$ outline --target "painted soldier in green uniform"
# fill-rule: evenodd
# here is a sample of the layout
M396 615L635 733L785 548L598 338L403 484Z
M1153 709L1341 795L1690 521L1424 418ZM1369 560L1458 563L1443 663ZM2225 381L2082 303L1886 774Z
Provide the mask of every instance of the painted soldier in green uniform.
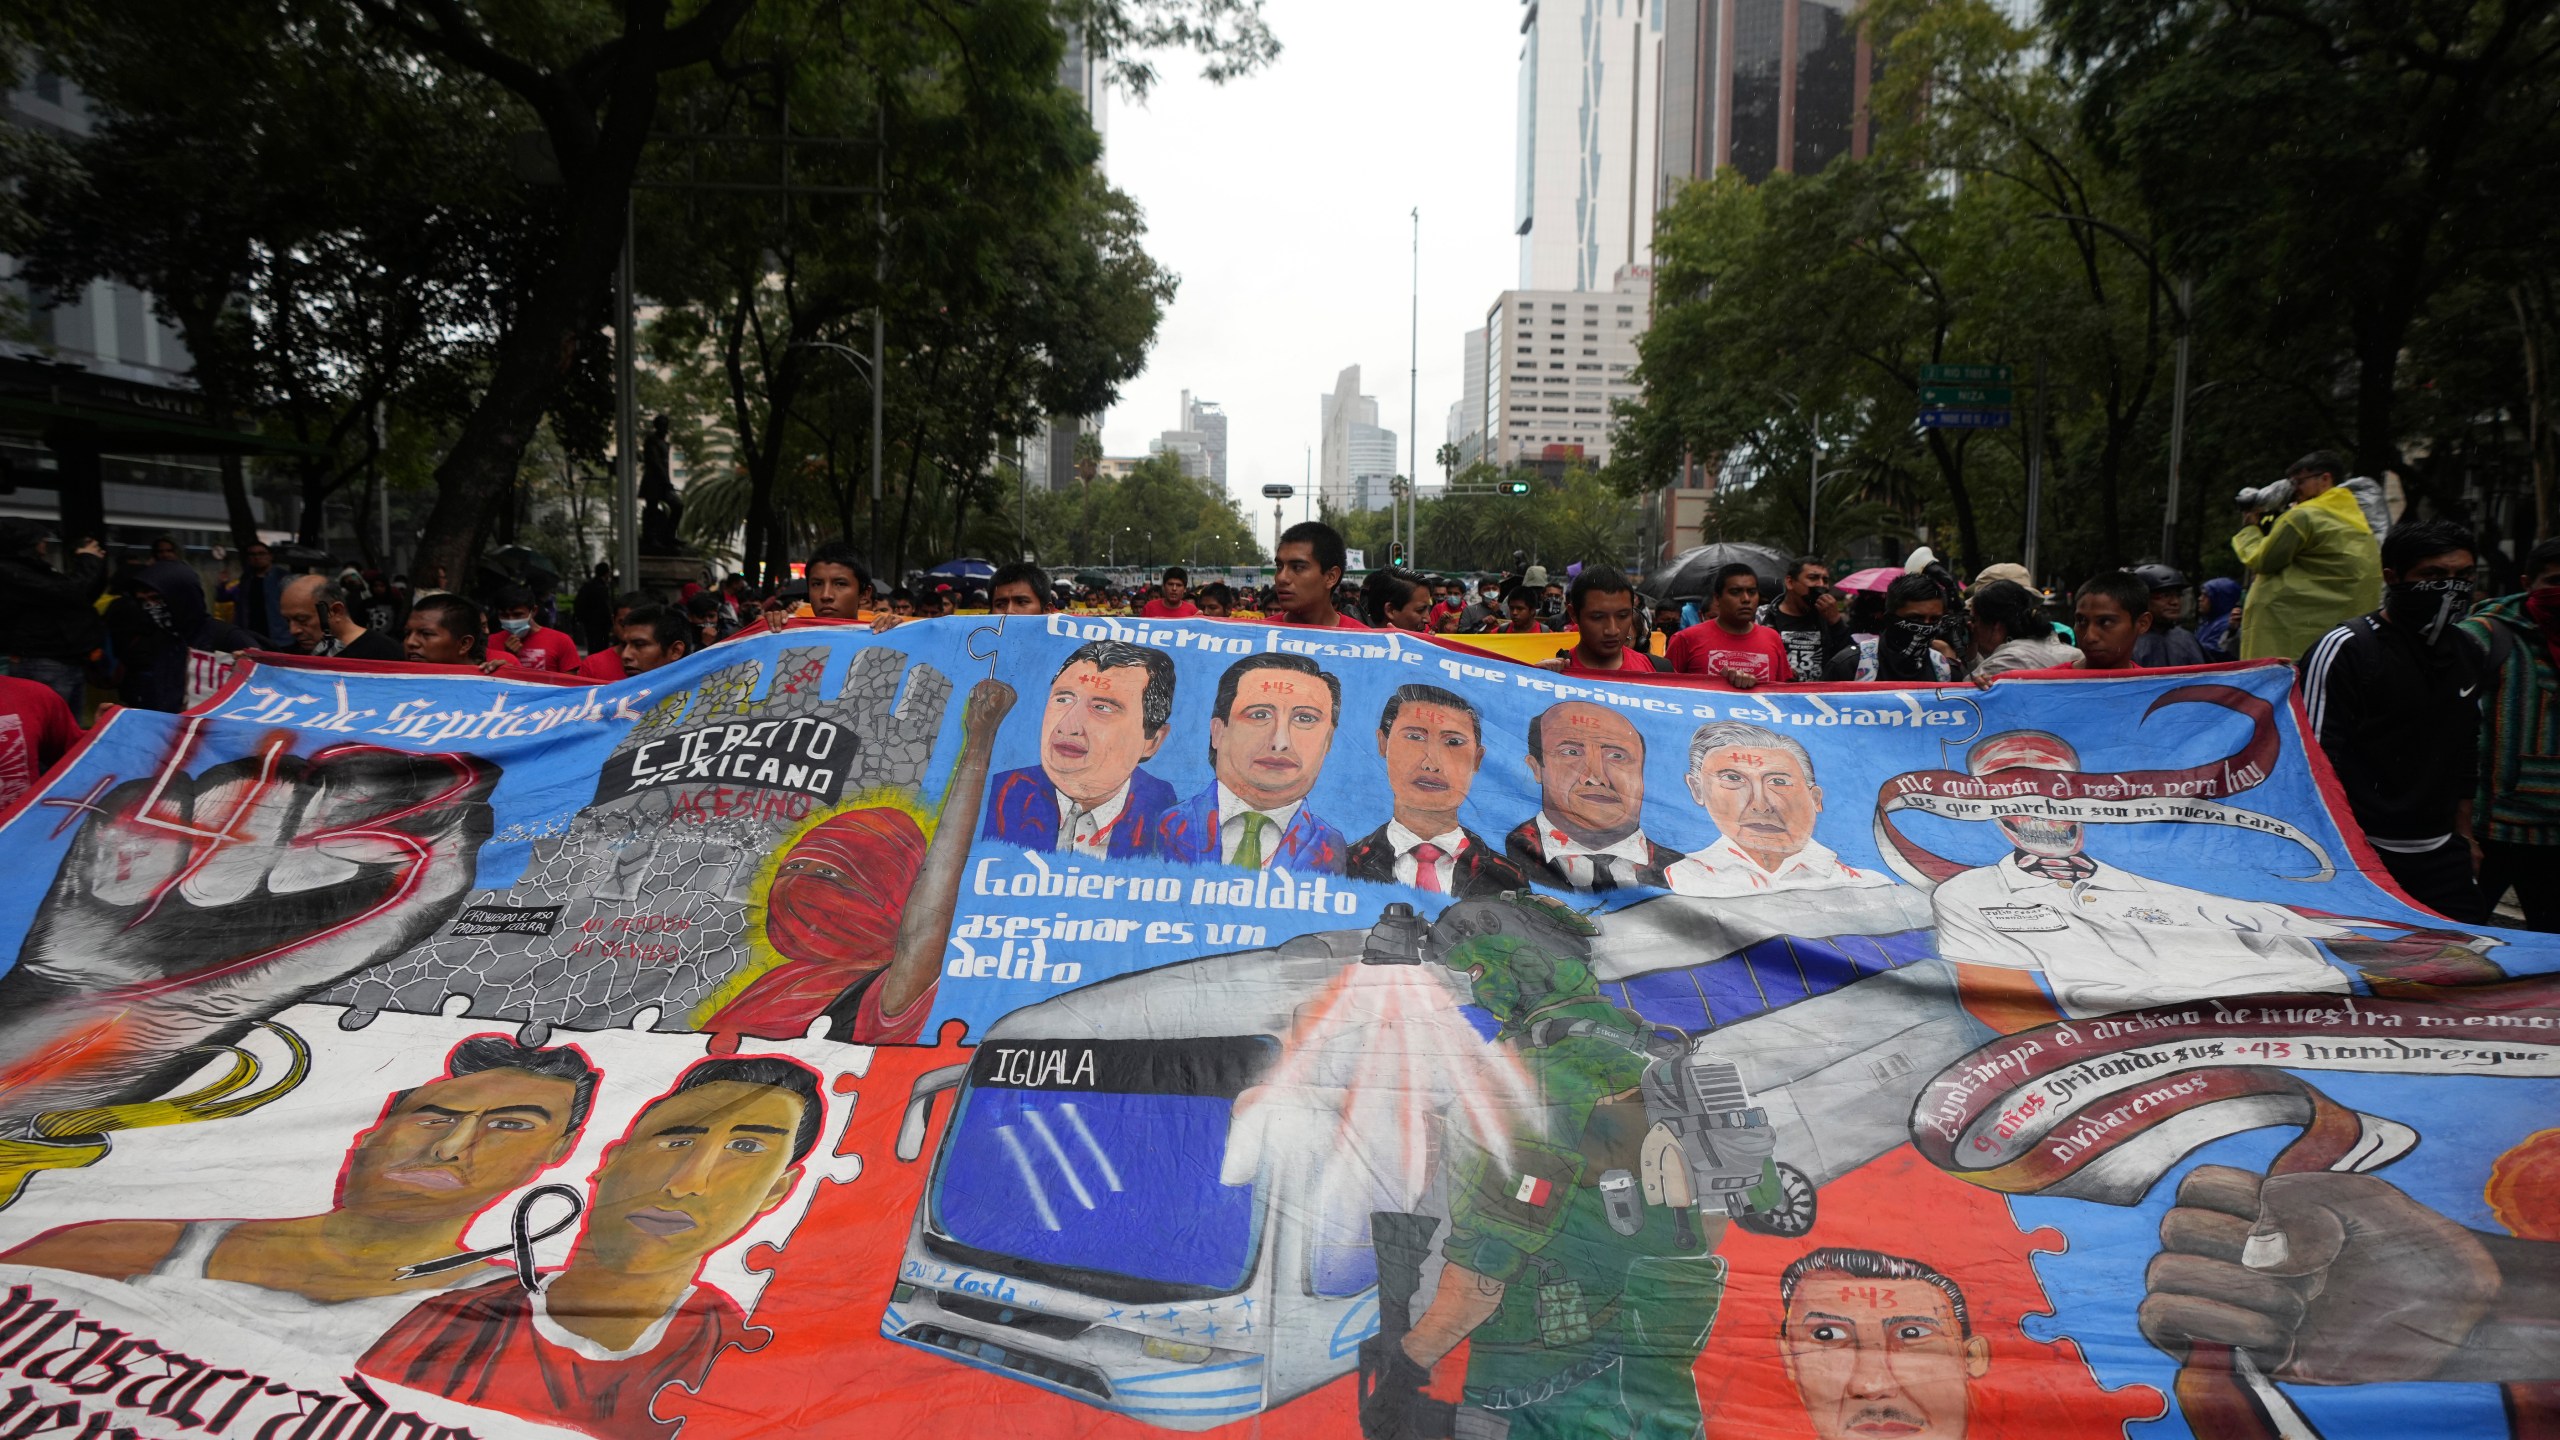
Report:
M1603 1001L1588 963L1593 926L1581 915L1543 896L1511 895L1454 906L1432 930L1446 965L1473 978L1476 1001L1496 1016L1538 1091L1539 1110L1517 1117L1505 1157L1463 1140L1452 1140L1449 1235L1437 1294L1401 1336L1380 1336L1362 1422L1373 1440L1417 1435L1413 1417L1432 1366L1464 1339L1470 1343L1464 1402L1508 1420L1510 1440L1689 1439L1703 1432L1693 1372L1721 1296L1725 1263L1714 1255L1725 1215L1647 1205L1637 1178L1649 1122L1639 1088L1650 1061L1678 1051L1635 1017Z

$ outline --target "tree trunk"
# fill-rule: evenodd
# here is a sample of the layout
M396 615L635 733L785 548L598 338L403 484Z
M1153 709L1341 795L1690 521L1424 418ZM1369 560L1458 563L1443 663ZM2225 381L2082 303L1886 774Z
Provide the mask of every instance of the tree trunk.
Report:
M625 28L602 88L601 114L574 81L493 52L482 39L411 24L402 26L420 43L515 90L542 116L563 176L561 223L538 267L519 288L512 316L497 345L490 380L436 474L437 496L423 526L416 566L442 565L449 576L469 575L496 507L512 485L524 451L571 376L597 306L608 291L619 263L637 168L658 108L662 72L714 56L753 0L715 0L670 32L664 4L625 6Z
M247 549L258 541L258 527L246 485L244 457L237 454L226 454L220 458L221 483L228 523L235 550L244 555Z

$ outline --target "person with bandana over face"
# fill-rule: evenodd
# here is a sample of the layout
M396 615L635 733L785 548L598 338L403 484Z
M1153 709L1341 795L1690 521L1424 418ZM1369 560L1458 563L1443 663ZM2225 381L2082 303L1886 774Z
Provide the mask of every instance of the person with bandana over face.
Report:
M1881 681L1899 683L1944 682L1958 677L1960 670L1944 634L1947 600L1937 581L1925 575L1905 574L1893 580L1885 593L1887 620L1880 633L1834 652L1826 667L1826 678L1835 681Z
M2470 611L2477 554L2470 533L2446 521L2397 525L2381 543L2384 589L2382 609L2339 625L2314 644L2301 662L2301 692L2307 715L2344 788L2352 812L2395 882L2417 901L2457 921L2484 923L2491 907L2477 884L2473 821L2481 695L2488 665L2481 644L2456 626Z

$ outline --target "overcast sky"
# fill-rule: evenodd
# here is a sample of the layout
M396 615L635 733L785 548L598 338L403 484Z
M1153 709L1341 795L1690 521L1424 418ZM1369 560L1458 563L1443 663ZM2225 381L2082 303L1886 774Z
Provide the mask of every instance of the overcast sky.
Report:
M1463 338L1518 275L1512 215L1519 6L1490 0L1271 0L1266 11L1285 49L1269 71L1216 87L1179 56L1162 60L1163 77L1143 107L1114 92L1105 121L1108 176L1144 208L1148 251L1182 280L1143 373L1105 418L1105 453L1143 456L1149 440L1177 424L1181 390L1222 403L1229 420L1229 483L1268 546L1273 513L1259 491L1268 482L1305 486L1310 448L1319 446L1319 402L1343 367L1354 364L1407 454L1413 208L1421 208L1419 454L1425 477L1434 480L1449 405L1459 397Z

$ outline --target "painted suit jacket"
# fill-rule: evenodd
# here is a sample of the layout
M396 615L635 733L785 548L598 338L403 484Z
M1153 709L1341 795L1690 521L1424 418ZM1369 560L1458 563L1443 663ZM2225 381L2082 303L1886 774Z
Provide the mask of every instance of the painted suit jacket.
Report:
M1533 816L1509 833L1506 839L1506 856L1534 881L1564 890L1578 890L1560 870L1546 860L1537 833L1537 817ZM1637 869L1634 886L1668 889L1665 870L1685 857L1680 853L1647 837L1647 861Z
M1209 864L1221 863L1218 785L1214 780L1201 793L1163 815L1156 830L1156 853L1165 859ZM1269 865L1300 873L1342 874L1347 847L1342 833L1315 815L1303 802L1280 837Z
M1527 888L1528 881L1519 866L1470 830L1461 830L1466 843L1453 862L1452 888L1457 898L1472 898ZM1349 878L1390 883L1396 882L1396 851L1384 824L1350 848L1345 872Z
M981 836L1040 851L1055 851L1061 819L1056 787L1042 768L1036 765L1005 772L995 777L992 797L986 808ZM1108 832L1107 855L1113 859L1153 855L1158 822L1177 802L1171 785L1139 768L1132 772L1124 806Z

